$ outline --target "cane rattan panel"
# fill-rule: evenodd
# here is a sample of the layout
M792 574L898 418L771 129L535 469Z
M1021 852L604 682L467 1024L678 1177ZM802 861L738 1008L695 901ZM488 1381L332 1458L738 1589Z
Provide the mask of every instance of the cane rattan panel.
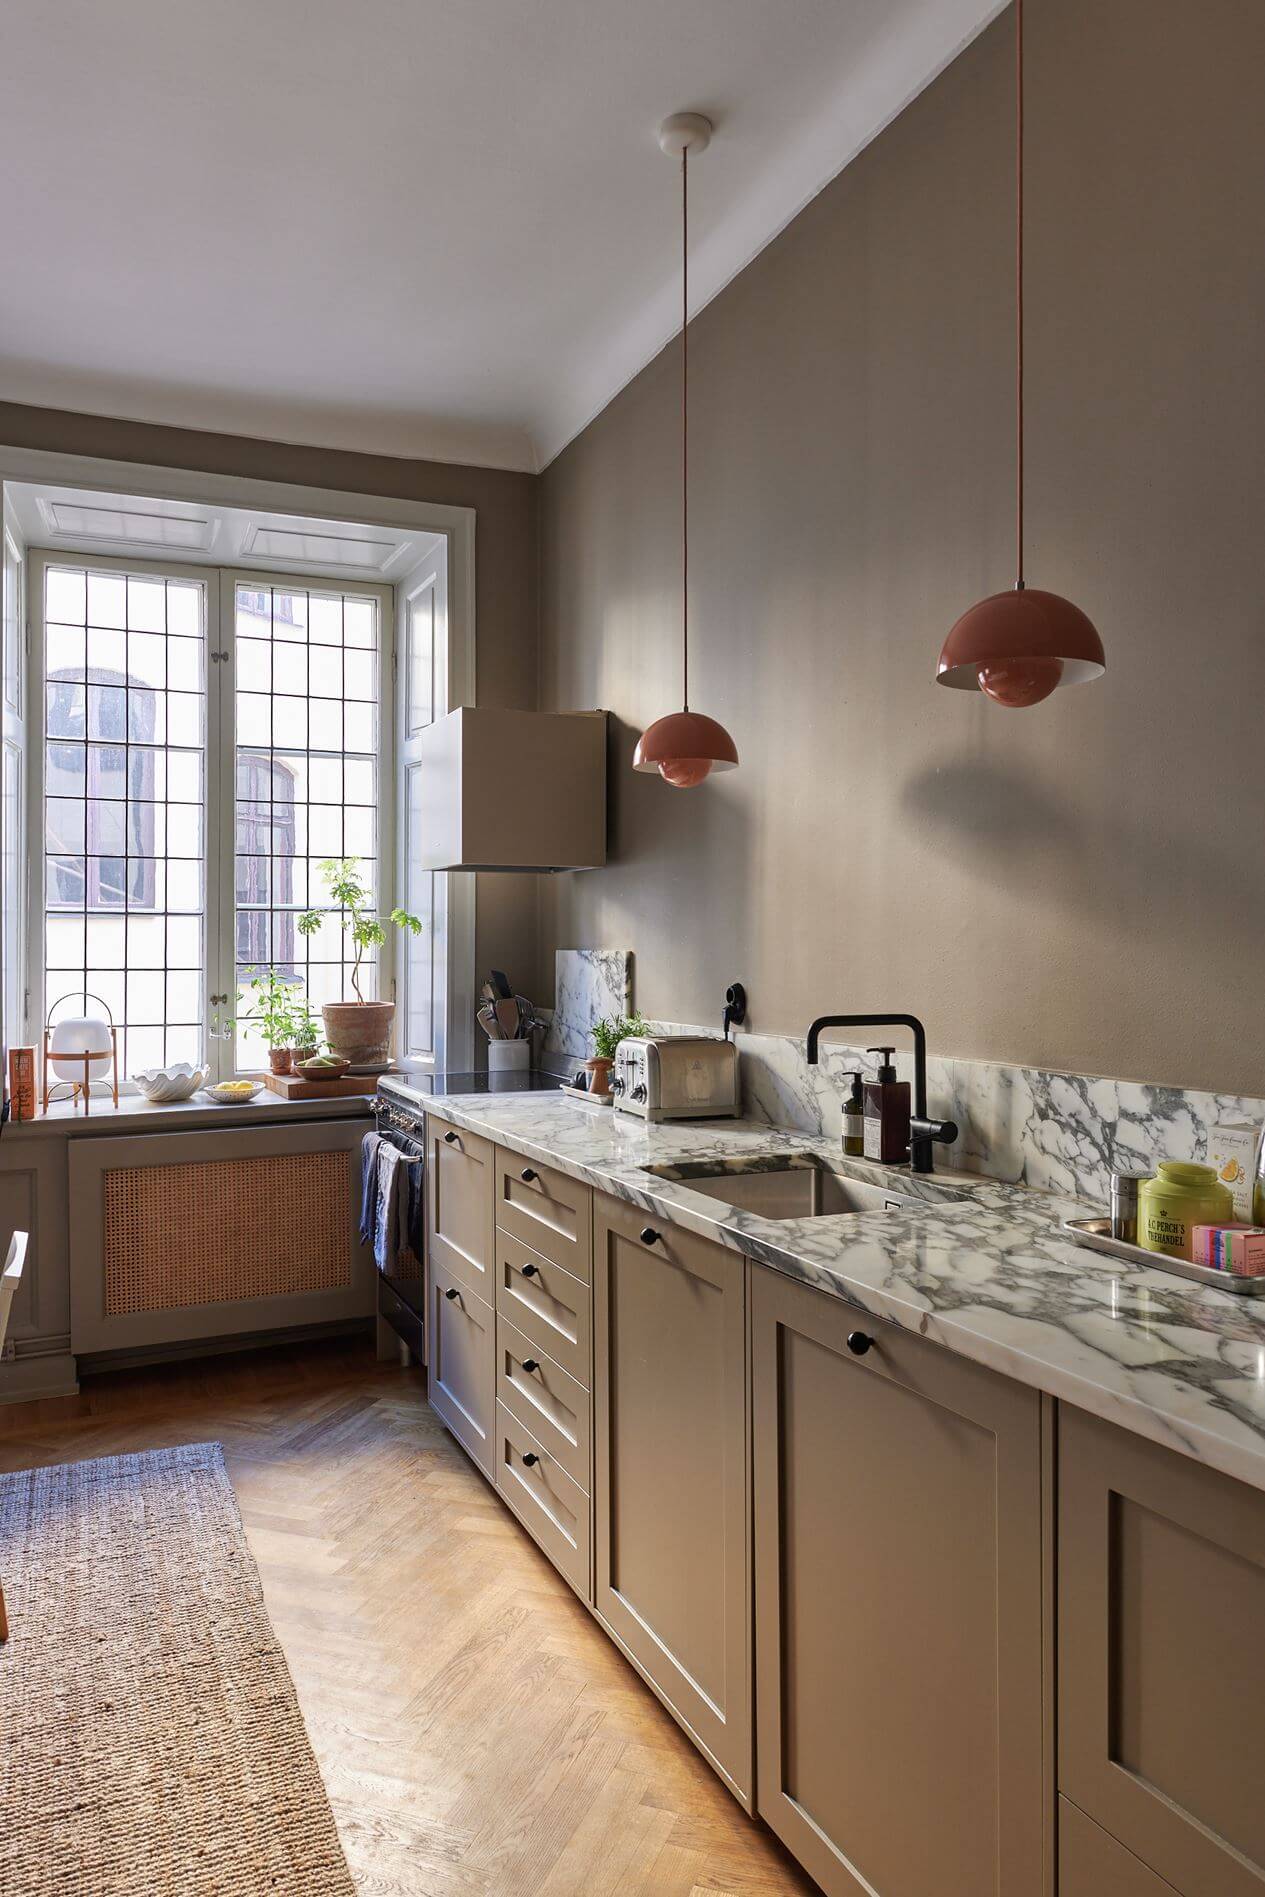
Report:
M174 1164L120 1167L103 1173L104 1247L104 1312L109 1316L346 1288L351 1282L349 1165L346 1151L316 1151Z

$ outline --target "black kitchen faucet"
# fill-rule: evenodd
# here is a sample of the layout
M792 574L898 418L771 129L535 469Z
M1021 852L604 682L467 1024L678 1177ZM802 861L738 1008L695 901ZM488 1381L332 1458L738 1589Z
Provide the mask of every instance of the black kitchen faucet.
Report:
M888 1014L828 1015L815 1019L809 1027L807 1037L807 1059L809 1064L818 1065L818 1043L822 1030L835 1027L869 1029L896 1025L910 1028L914 1044L914 1099L909 1138L910 1171L917 1174L930 1174L933 1170L932 1143L951 1145L958 1136L957 1124L947 1120L931 1120L927 1116L926 1071L926 1034L922 1022L908 1013Z

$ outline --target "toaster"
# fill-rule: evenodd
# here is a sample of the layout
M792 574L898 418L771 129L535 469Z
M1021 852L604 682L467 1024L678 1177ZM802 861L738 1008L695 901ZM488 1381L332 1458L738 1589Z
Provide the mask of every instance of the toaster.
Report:
M653 1121L737 1116L739 1109L738 1051L733 1042L704 1036L647 1036L629 1036L618 1044L611 1087L615 1107Z

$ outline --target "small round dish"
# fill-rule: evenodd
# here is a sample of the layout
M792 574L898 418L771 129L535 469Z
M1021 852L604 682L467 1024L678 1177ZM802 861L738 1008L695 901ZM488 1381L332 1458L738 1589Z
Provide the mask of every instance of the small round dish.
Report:
M202 1089L204 1096L219 1105L243 1105L253 1100L262 1090L261 1082L253 1081L220 1082Z
M348 1071L350 1064L345 1058L327 1056L306 1060L297 1064L295 1071L304 1079L317 1081L337 1079Z

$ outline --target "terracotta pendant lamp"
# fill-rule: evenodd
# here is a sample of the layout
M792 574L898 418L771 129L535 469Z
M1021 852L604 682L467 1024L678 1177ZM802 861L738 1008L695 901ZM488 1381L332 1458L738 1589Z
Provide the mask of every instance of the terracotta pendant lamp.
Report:
M1014 0L1016 35L1016 407L1017 438L1016 529L1016 580L1014 590L987 597L969 609L951 629L941 651L937 672L938 683L962 689L980 689L998 704L1009 707L1029 707L1048 697L1058 686L1084 682L1101 676L1106 667L1102 640L1085 612L1055 593L1026 587L1023 570L1024 497L1023 213L1023 0Z
M682 112L663 121L658 137L663 152L680 160L682 200L681 457L683 709L655 720L643 733L634 752L633 768L642 772L656 772L677 789L698 786L712 771L733 769L739 762L734 741L719 722L689 708L688 628L688 155L701 153L710 141L712 125L703 115Z

